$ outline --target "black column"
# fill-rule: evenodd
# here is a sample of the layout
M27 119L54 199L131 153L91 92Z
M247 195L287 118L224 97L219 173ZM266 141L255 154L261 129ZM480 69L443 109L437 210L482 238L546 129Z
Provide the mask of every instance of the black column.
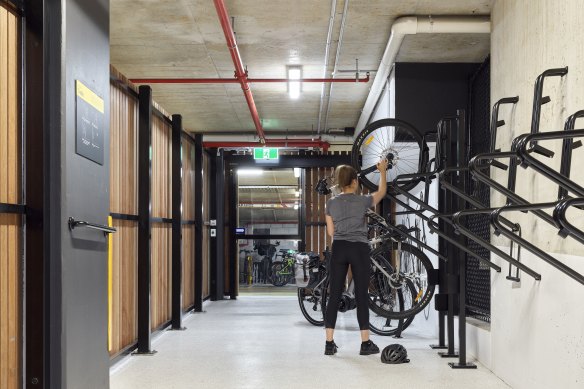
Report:
M215 189L214 196L211 196L211 220L214 220L216 225L210 225L211 255L211 261L210 265L211 271L211 301L222 300L224 297L224 242L224 228L225 224L224 211L225 185L223 150L219 150L216 157L213 159L211 177L212 182L211 187Z
M300 219L299 222L299 231L300 241L298 247L299 252L303 252L306 251L306 195L306 168L301 168L300 180L301 196L300 195L301 202L301 206L299 214Z
M238 206L237 189L237 183L235 178L234 169L229 169L228 177L229 177L228 183L229 187L229 215L227 228L229 241L228 244L229 249L228 253L229 263L229 291L230 299L236 299L237 295L238 262L237 241L234 233L237 221L237 210Z
M459 269L459 315L458 327L459 333L459 363L448 363L453 368L474 369L478 367L472 363L467 363L466 358L466 254L459 249L458 261ZM457 148L457 158L458 166L463 167L467 166L468 154L467 140L466 113L464 110L457 110L458 119ZM461 172L458 176L457 185L460 190L466 191L467 181L467 172ZM465 210L466 203L460 196L458 199L457 210ZM467 245L467 239L461 233L457 238L458 242L465 246Z
M182 324L182 272L183 268L182 263L182 216L181 212L182 194L182 180L181 173L182 163L181 159L182 137L182 115L173 115L172 118L172 304L171 329L176 330L183 329Z
M195 284L194 299L194 308L195 312L202 312L202 306L203 298L202 294L203 282L203 255L202 240L203 230L203 192L209 188L203 188L203 158L202 135L197 133L194 138L195 140L195 188L194 192L195 216L195 250L194 279Z
M40 388L48 387L50 370L53 361L49 358L45 361L45 356L49 350L48 334L49 329L45 297L49 298L48 244L45 244L44 221L48 212L45 206L47 196L44 181L48 168L48 154L51 150L43 140L45 125L43 96L49 92L45 90L45 80L43 71L44 53L43 5L41 1L27 4L25 18L24 48L27 60L23 62L23 76L26 80L24 93L25 97L23 115L25 126L23 140L25 148L25 163L26 169L24 179L27 209L25 239L26 260L24 266L25 281L24 308L23 312L26 318L26 328L24 334L26 339L24 352L25 362L24 387L35 385ZM61 368L55 364L56 369Z
M138 152L139 161L138 168L138 218L138 294L138 347L135 354L152 354L151 345L151 239L151 161L150 157L152 126L152 91L149 85L141 85L139 89L139 129Z

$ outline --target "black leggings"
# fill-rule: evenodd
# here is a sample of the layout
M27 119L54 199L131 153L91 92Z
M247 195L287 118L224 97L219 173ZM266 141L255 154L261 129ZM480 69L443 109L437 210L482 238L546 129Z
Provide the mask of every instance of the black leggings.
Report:
M329 273L330 275L330 297L326 308L325 317L325 327L334 329L336 322L339 305L342 294L349 264L351 265L352 273L355 286L355 294L357 309L357 316L360 330L369 330L368 288L370 275L370 266L369 255L370 249L367 243L354 242L339 240L334 240L332 246L332 255Z

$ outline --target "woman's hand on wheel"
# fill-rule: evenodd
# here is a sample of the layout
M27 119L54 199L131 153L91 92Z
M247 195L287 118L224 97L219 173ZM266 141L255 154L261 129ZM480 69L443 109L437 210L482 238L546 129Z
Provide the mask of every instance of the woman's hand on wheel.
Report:
M388 163L387 159L385 158L382 159L375 165L380 173L384 173L387 171Z

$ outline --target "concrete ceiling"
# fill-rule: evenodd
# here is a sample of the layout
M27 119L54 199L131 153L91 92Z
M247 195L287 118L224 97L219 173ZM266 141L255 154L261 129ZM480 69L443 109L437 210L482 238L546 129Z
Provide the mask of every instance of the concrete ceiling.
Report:
M234 69L212 0L111 0L111 63L129 78L233 77ZM241 55L251 77L286 77L286 65L303 65L303 78L323 78L326 40L331 10L331 0L225 0L228 13L235 18L234 28ZM389 37L392 22L402 15L489 15L494 0L336 0L336 14L326 76L331 78L345 1L349 1L339 58L337 77L354 77L354 73L341 72L355 69L355 59L359 59L359 68L365 70L377 68ZM355 127L372 81L367 84L334 84L328 116L326 96L321 108L321 84L304 83L300 99L290 100L286 84L252 84L251 88L265 131L293 131L317 129L321 110L321 128L334 128ZM251 131L254 126L240 86L236 84L153 85L154 99L170 113L182 113L184 126L189 130L199 132L230 131ZM406 37L396 60L403 62L481 62L489 52L489 37L484 35L424 35Z

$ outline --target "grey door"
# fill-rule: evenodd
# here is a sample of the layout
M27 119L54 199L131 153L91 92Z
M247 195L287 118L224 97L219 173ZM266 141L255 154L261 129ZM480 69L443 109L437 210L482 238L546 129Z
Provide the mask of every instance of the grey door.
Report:
M60 176L59 193L54 194L59 214L53 219L59 221L60 231L60 247L53 247L51 259L55 265L51 271L58 271L57 278L51 281L61 300L54 305L53 315L60 312L54 323L60 322L60 344L53 348L52 358L58 358L59 375L51 378L52 386L64 389L91 388L109 388L109 357L107 349L107 287L108 283L107 236L101 231L80 226L71 231L68 225L69 218L102 225L107 224L109 212L109 87L109 1L61 0L62 26L60 84L60 149L58 157L52 156L61 162L55 167L56 175Z

